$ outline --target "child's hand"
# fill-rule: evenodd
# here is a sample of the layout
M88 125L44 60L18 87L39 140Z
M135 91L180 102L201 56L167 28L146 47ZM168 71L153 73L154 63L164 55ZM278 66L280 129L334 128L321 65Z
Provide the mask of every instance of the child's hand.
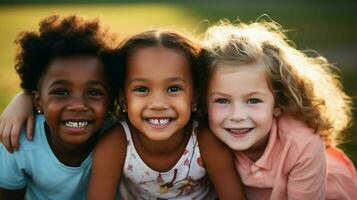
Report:
M26 124L26 134L28 139L32 141L33 133L34 122L33 107L33 102L31 94L19 93L12 100L0 116L0 140L9 152L13 153L12 152L18 149L19 145L19 137L21 130L22 126Z

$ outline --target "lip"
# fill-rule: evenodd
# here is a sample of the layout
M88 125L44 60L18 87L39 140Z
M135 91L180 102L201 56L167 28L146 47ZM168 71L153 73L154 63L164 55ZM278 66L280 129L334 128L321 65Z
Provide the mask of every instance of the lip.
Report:
M224 128L229 134L236 138L243 138L250 134L251 132L254 128Z
M169 117L147 117L149 118L145 118L146 123L148 123L150 127L154 128L155 129L164 129L166 128L172 123L173 119Z
M75 133L77 134L84 131L89 125L93 123L93 121L92 120L84 119L65 119L67 120L62 120L61 125L70 133Z

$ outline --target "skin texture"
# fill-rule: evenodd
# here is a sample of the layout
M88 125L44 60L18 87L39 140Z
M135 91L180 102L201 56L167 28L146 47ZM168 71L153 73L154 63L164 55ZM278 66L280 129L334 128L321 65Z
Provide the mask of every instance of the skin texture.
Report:
M209 124L214 134L235 151L246 151L252 160L257 160L263 152L267 143L269 132L272 126L274 111L278 109L274 107L274 97L268 86L264 71L261 63L246 64L248 65L235 66L219 65L213 75L209 85L208 102Z
M178 51L160 46L154 47L144 47L136 51L129 59L125 81L124 102L127 109L130 129L135 147L142 160L152 169L163 172L168 171L176 164L183 154L189 138L189 133L192 128L189 122L194 101L193 94L192 78L187 60ZM89 199L113 199L121 176L126 154L126 137L123 129L118 125L110 130L102 139L96 147L93 160L92 174L89 186ZM232 152L207 129L201 126L198 134L199 143L203 161L203 165L207 166L208 173L221 199L244 199L240 179L234 167Z
M103 124L106 115L109 96L108 91L108 86L105 77L104 70L101 63L97 57L90 57L78 57L60 58L54 59L40 81L39 91L34 93L34 99L36 110L41 110L46 118L46 132L49 143L56 156L64 163L70 165L79 165L92 149L93 145L91 140ZM78 123L74 126L68 126L72 123Z

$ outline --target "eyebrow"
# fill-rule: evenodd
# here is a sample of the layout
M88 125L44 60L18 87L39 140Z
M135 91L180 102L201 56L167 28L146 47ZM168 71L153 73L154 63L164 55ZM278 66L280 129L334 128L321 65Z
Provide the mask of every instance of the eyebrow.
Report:
M61 80L56 80L49 85L49 88L53 87L57 85L66 85L70 84L70 82L66 80L60 79ZM88 81L87 84L88 85L92 85L90 86L96 85L100 85L104 87L105 88L107 88L107 84L104 83L104 82L96 80L90 80L92 81Z
M68 81L64 80L56 80L50 84L49 87L49 88L53 87L57 85L64 85L70 83Z
M208 96L210 97L214 95L216 95L228 97L229 95L219 92L212 92L211 94L210 92Z
M179 77L171 77L165 80L171 82L180 81L186 83L187 83L187 80L183 78ZM135 78L129 81L129 85L130 84L133 82L150 82L147 79L140 77L136 78Z
M187 83L187 80L183 78L179 77L170 77L172 78L168 78L167 80L172 82L176 81L180 81L186 83Z
M260 95L267 96L268 94L263 92L257 91L253 91L255 92L250 92L250 93L243 95L245 96ZM210 92L208 96L210 97L214 95L218 95L226 97L229 97L230 95L224 93L218 92L212 92L211 94Z
M246 96L258 95L262 95L265 96L269 95L269 94L265 92L255 91L253 92L251 92L245 95Z
M86 84L90 86L95 86L99 85L102 86L105 90L109 90L109 85L104 83L103 81L94 80L90 81Z

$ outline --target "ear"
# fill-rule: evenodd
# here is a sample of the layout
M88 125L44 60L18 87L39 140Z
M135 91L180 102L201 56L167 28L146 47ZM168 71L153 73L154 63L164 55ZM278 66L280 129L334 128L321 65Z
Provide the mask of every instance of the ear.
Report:
M282 113L282 112L281 108L277 107L275 107L273 111L273 115L276 117L280 117Z
M119 91L118 94L118 101L119 105L120 109L119 107L120 111L121 111L125 113L125 111L127 108L125 98L124 92L123 91Z
M191 107L191 112L196 112L198 109L198 95L195 93L194 93L192 98Z
M43 111L42 107L41 96L39 92L37 91L32 91L34 106L35 104L35 108L38 113L42 113Z
M198 110L197 105L198 104L194 101L195 102L192 102L191 108L191 112L196 112Z

